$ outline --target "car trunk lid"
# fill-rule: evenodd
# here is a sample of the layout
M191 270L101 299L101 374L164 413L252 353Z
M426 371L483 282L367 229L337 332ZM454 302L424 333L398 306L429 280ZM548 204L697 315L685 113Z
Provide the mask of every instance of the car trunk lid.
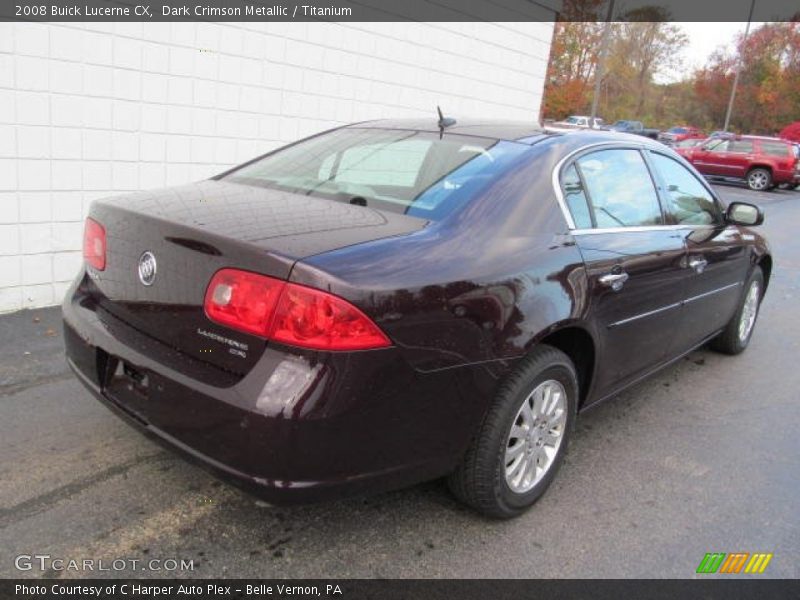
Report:
M87 266L91 294L102 312L162 344L172 352L198 360L238 376L248 373L268 343L259 337L226 328L207 319L203 305L206 288L214 273L225 266L247 270L286 280L296 260L353 244L419 231L428 223L424 220L331 200L231 183L208 181L192 185L96 201L90 215L105 228L107 241L106 266L102 272ZM140 276L139 264L146 252L155 259L156 275L149 286Z

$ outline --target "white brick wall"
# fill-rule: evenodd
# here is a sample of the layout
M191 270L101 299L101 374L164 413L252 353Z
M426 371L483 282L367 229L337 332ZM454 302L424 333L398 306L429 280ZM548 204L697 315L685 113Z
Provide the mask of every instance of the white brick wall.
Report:
M59 303L81 264L82 221L93 198L132 190L154 188L205 178L288 141L343 123L374 118L433 116L438 103L451 115L537 119L553 26L547 23L459 24L362 23L350 24L312 23L192 23L64 24L0 23L0 312Z

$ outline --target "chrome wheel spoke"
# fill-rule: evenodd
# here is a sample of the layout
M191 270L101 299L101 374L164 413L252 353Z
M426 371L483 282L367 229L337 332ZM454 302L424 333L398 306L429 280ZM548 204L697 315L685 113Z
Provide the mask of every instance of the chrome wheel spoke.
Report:
M541 438L544 445L549 446L556 446L559 442L561 435L560 431L552 429L543 434Z
M518 440L517 444L507 449L505 456L507 465L511 463L515 459L519 456L524 453L525 449L525 443L519 440Z

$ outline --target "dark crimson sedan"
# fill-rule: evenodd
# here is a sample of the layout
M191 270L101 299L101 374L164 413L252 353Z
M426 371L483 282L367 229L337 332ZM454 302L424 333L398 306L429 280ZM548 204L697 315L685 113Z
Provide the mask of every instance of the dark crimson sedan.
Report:
M333 130L284 147L205 182L96 201L85 226L84 267L63 303L68 362L80 380L108 407L158 440L276 502L295 502L397 487L447 475L455 495L489 516L518 515L545 491L561 464L577 414L709 341L720 351L735 354L747 347L773 265L766 241L750 228L764 220L759 208L739 202L724 208L702 177L671 149L639 136L595 131L550 133L526 123L368 122Z

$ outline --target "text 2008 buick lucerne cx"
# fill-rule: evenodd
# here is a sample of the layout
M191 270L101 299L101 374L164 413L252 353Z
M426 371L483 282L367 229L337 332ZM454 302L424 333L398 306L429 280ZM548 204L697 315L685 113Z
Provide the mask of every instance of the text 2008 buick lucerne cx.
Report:
M456 496L488 516L509 517L520 513L544 493L559 468L578 412L605 399L706 342L722 352L737 354L748 345L773 264L766 240L749 228L764 221L760 208L739 202L724 209L714 192L687 162L662 144L638 136L596 131L550 132L525 123L429 121L363 122L304 139L201 183L95 201L85 226L84 267L62 305L68 360L76 375L99 399L136 427L273 502L301 502L356 492L384 490L447 475Z

